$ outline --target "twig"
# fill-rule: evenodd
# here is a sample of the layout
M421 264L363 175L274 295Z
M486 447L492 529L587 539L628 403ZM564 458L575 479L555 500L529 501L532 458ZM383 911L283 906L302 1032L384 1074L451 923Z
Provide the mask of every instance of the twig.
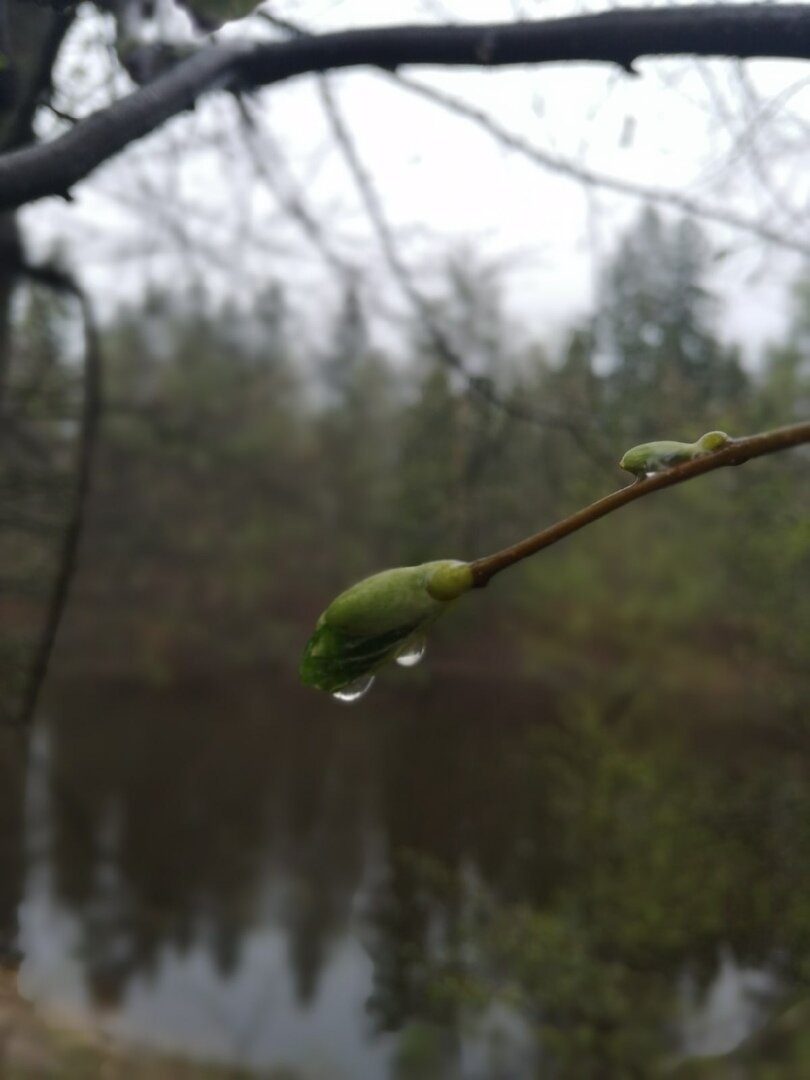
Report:
M738 465L757 457L781 451L810 441L810 419L796 424L734 440L722 449L671 468L646 479L639 480L597 501L541 531L505 549L472 562L471 566L475 587L484 587L497 573L550 546L591 523L639 498L722 467Z
M576 161L540 148L519 134L510 130L485 111L448 92L426 84L399 71L381 68L379 73L400 86L476 124L501 145L541 167L580 183L587 189L603 189L623 196L638 198L657 205L668 206L695 217L751 234L768 243L806 255L810 254L810 244L782 231L768 227L761 222L710 204L680 192L655 187L592 169ZM313 32L302 25L261 12L255 13L276 27L298 38L313 37ZM784 93L766 107L771 110L784 97Z
M253 13L254 17L262 19L270 25L294 37L303 37L310 36L310 32L302 28L299 24L265 10L258 10Z
M396 72L382 72L385 76L405 88L478 125L500 144L542 167L579 182L587 187L598 188L625 196L639 198L658 205L669 206L689 215L754 235L768 243L810 256L810 243L764 225L760 222L703 202L683 193L655 187L594 170L564 157L550 153L500 124L493 116L453 95Z
M58 119L72 126L80 122L81 118L60 109L51 102L46 102L45 104L49 111Z
M360 157L348 127L344 120L326 75L319 78L319 91L324 110L338 145L357 188L388 265L402 291L418 313L440 358L463 378L470 393L489 405L495 407L512 419L542 427L552 426L565 431L588 453L596 460L602 460L579 423L570 418L550 411L527 409L500 396L489 378L472 373L438 321L428 300L417 287L410 271L400 256L394 236L373 183Z
M265 152L272 157L277 169L283 165L283 176L278 180L262 154L258 141L256 119L252 114L248 104L241 96L236 96L236 103L243 124L244 144L250 156L257 174L272 193L279 205L290 215L330 268L345 279L353 279L358 271L333 250L316 216L309 207L303 193L293 180L279 149L269 132L263 130L260 136Z

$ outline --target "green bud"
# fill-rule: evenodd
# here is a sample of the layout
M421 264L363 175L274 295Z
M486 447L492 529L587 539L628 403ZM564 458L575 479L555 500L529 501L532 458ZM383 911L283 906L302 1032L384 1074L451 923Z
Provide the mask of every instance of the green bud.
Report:
M469 564L462 562L445 560L433 563L425 564L426 569L430 568L426 581L426 587L429 594L436 600L447 602L454 600L471 588L473 583L472 572Z
M619 463L620 467L638 476L655 473L720 449L731 441L729 435L719 431L713 431L704 435L694 443L670 441L660 441L642 444L632 448L625 453Z
M300 676L303 683L332 693L373 672L421 636L453 600L473 586L472 572L468 564L451 560L440 560L413 567L402 567L381 572L359 582L339 595L320 616L314 633L307 644L300 664Z
M712 452L721 449L731 441L730 437L724 432L720 431L712 431L705 434L699 439L697 444L703 452Z

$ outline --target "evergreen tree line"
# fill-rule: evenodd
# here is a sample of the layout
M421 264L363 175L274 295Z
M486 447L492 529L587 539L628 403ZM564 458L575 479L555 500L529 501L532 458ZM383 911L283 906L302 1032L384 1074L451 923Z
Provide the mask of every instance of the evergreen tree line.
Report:
M748 367L717 329L722 306L709 285L713 251L698 225L688 220L671 223L646 210L603 268L599 310L573 327L560 347L528 338L506 312L496 274L475 268L475 259L451 259L432 316L468 370L465 378L453 370L418 316L405 326L398 356L375 345L359 291L349 284L336 314L295 318L283 287L274 283L248 312L195 296L151 296L114 316L104 335L107 399L104 432L68 644L77 663L110 670L135 663L159 677L206 668L276 661L290 665L319 610L340 587L375 569L441 557L473 558L512 542L629 480L615 464L628 445L651 438L693 438L714 427L739 435L807 416L810 393L810 291L796 289L793 320L783 338ZM514 646L496 659L523 671L582 666L585 659L650 664L664 648L701 657L691 674L757 661L799 680L810 641L810 620L798 586L810 580L807 455L800 451L708 477L621 512L505 576L486 611L508 625ZM457 633L485 638L489 631L471 603Z

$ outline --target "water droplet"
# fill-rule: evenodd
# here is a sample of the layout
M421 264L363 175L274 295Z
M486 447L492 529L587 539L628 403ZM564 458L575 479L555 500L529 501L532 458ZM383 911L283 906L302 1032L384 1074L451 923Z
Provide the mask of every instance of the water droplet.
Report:
M345 703L352 703L358 701L369 692L375 680L374 675L364 675L354 680L332 694L333 698Z
M423 659L426 649L426 644L425 639L421 638L413 641L404 647L396 657L396 663L406 668L416 666Z

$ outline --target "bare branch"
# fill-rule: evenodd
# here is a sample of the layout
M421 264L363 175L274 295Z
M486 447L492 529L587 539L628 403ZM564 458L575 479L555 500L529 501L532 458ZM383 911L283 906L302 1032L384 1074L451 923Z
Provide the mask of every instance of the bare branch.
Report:
M290 174L280 149L268 131L258 133L254 117L251 113L247 103L237 97L240 114L243 120L244 143L257 174L272 193L278 203L298 225L302 232L332 270L344 279L353 279L357 272L356 268L348 263L333 249L320 224L315 213L311 210L303 193Z
M671 207L689 215L746 232L774 245L810 256L810 243L766 226L759 221L736 214L679 192L643 184L593 170L571 159L548 152L502 125L488 113L447 92L397 73L386 73L396 83L446 109L475 123L506 148L520 154L542 167L575 180L591 188L598 188L626 196L639 198L658 205Z
M582 423L554 412L527 409L499 395L489 378L478 376L469 371L465 362L436 317L429 301L417 287L407 266L401 258L393 234L372 181L361 159L326 77L319 79L319 91L325 112L332 128L334 136L352 175L389 267L402 291L419 314L433 344L444 363L463 378L470 392L482 401L497 408L512 419L540 426L553 426L565 431L596 460L602 460L590 443L589 436L584 432Z
M646 56L678 55L810 58L810 15L805 4L745 4L741 5L698 5L659 10L629 9L551 20L474 25L410 26L372 28L309 36L303 34L281 42L223 42L204 48L146 86L86 118L53 141L6 154L0 160L0 208L13 208L49 195L65 195L73 185L132 142L151 132L171 117L193 106L200 96L215 89L251 89L284 81L299 74L366 65L392 70L407 64L486 67L571 61L611 62L631 72L634 60Z

